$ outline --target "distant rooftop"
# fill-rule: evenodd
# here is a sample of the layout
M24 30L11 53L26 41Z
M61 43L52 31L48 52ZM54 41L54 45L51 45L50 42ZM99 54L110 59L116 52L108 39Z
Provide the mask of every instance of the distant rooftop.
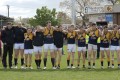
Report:
M114 5L109 5L99 6L89 7L85 7L85 12L83 13L88 14L94 14L107 13L120 13L120 4L115 4L117 5L112 6Z
M6 20L9 21L7 20L14 21L14 18L11 18L0 14L0 20Z
M14 22L14 18L11 18L0 14L0 28L6 25L8 21L9 22Z

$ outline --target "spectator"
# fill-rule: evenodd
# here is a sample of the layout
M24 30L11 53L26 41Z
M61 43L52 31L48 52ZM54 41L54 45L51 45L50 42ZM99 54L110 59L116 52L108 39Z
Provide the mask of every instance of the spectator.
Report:
M7 58L7 53L9 56L9 67L11 70L12 66L12 60L13 50L14 38L14 34L12 26L12 24L8 22L6 27L2 32L1 37L3 44L4 48L3 46L3 65L6 70L7 66L7 62L6 60Z

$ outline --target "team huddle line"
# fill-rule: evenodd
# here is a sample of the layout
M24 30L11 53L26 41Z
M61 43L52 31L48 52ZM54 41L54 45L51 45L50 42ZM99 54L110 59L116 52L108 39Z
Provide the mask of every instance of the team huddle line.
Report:
M97 25L93 23L88 25L87 29L83 27L81 27L75 28L74 25L71 25L67 28L69 29L62 29L64 28L60 25L55 27L51 26L51 21L48 21L45 28L38 25L34 30L31 28L26 28L20 23L19 22L17 26L13 26L11 23L7 23L6 27L1 31L1 40L3 43L3 55L2 62L4 69L8 68L6 59L8 54L9 60L8 59L10 69L14 68L17 69L18 63L18 58L20 53L21 59L21 69L25 69L30 68L28 69L33 69L32 64L32 54L34 51L35 57L35 62L37 69L38 69L42 68L40 67L42 60L42 46L44 50L44 59L43 57L44 68L42 69L47 69L47 59L49 51L50 51L51 61L52 65L52 69L60 69L61 60L64 42L64 40L67 40L67 53L68 51L67 58L67 68L80 68L81 64L83 68L86 68L86 64L85 66L86 60L86 51L88 55L88 65L87 65L89 69L94 68L96 68L95 64L96 60L97 49L98 43L98 38L100 42L99 44L100 48L100 53L101 67L103 70L104 66L104 57L107 56L108 68L114 68L114 55L115 51L117 55L118 68L120 68L120 47L119 43L120 37L120 31L118 25L113 25L112 29L110 31L107 25L102 27L103 28L98 28L98 26ZM77 56L77 67L73 66L75 65L75 61L74 61L76 49L77 48L78 55ZM14 65L12 65L12 57L14 54ZM82 58L82 63L80 63L80 59ZM14 49L14 53L13 55L13 51ZM77 44L76 42L77 40ZM87 44L87 48L86 46Z

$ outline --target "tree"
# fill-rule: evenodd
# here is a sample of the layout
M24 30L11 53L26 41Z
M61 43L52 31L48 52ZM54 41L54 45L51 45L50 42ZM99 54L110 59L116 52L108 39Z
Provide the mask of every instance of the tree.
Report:
M79 13L79 17L81 17L83 21L82 24L84 27L85 25L85 21L87 21L88 20L87 15L84 14L84 9L87 5L88 7L88 4L89 0L76 0L77 5L78 9L76 11L78 15Z
M51 10L49 9L45 6L40 9L37 9L36 12L36 14L33 19L32 17L29 21L29 23L33 26L40 25L44 27L45 26L46 26L47 21L51 20L49 21L51 21L53 26L60 24L59 23L59 21L56 17L57 13L55 8Z
M83 20L83 24L81 25L85 25L85 21L88 20L87 15L84 14L84 10L85 6L87 6L89 2L89 0L76 0L76 6L75 4L76 12L76 16L77 18L81 18ZM65 11L70 10L71 10L71 5L70 0L65 0L62 2L60 2L60 6L61 8L65 8L65 6L67 10Z
M66 13L62 12L58 12L57 16L58 17L56 18L60 20L60 24L70 24L71 23L71 19Z
M116 3L120 3L120 0L107 0L110 1L114 6Z
M100 6L102 5L103 7L103 3L106 2L109 4L108 2L112 3L114 5L118 3L120 3L120 0L75 0L76 2L75 6L76 8L76 18L81 18L82 20L82 25L85 25L85 22L89 20L88 17L87 13L86 15L85 12L85 7L89 7ZM71 11L71 4L70 0L65 0L62 2L60 2L60 7L66 9L66 13L68 11ZM105 4L104 3L104 5L105 5Z
M29 19L29 24L32 26L36 26L40 24L36 22L38 22L36 19L32 18Z

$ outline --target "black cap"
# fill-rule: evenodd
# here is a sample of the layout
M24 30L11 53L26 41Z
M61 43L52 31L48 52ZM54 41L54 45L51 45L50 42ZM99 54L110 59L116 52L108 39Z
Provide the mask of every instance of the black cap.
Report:
M94 23L92 23L92 26L96 26L96 24Z

